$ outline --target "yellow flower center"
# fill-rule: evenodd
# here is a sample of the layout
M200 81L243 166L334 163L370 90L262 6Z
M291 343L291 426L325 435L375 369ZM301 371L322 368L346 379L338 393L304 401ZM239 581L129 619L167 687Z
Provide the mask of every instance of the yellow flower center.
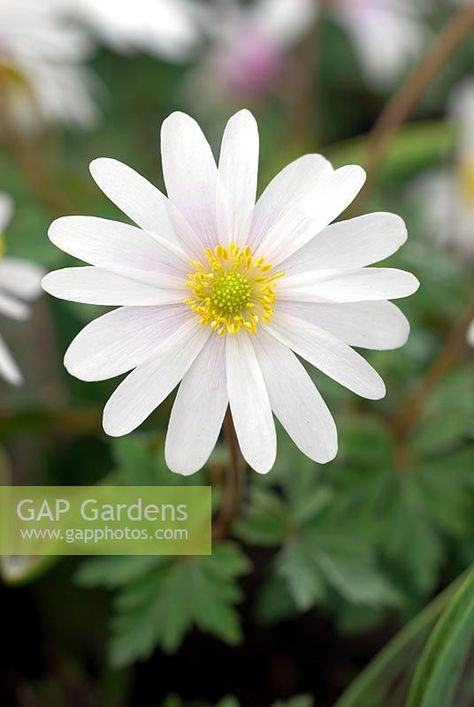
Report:
M217 245L214 249L206 249L204 261L192 260L193 271L187 275L186 286L191 290L191 296L184 301L199 317L202 325L210 325L219 335L234 334L243 328L251 333L256 333L260 323L267 323L271 320L276 293L276 282L284 273L272 273L272 266L262 258L254 259L251 247L247 246L243 249L231 242L230 246Z
M469 206L474 207L474 155L470 155L469 157L462 160L459 165L459 172L458 172L461 191L464 200Z
M7 60L5 60L0 57L0 93L11 93L19 91L28 93L32 91L28 80L23 72L19 67Z

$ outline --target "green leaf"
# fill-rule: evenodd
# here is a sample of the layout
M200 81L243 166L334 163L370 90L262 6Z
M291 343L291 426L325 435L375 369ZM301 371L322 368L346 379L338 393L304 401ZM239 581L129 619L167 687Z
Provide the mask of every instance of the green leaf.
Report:
M294 539L287 542L277 559L277 570L287 581L289 590L296 604L300 610L304 611L312 607L317 600L321 598L324 593L325 584L320 569L314 562L311 553L301 539Z
M394 567L402 578L403 585L410 586L419 594L432 592L443 556L440 537L426 506L424 496L420 490L416 476L416 470L393 478L388 488L383 517L385 525L382 551L386 560Z
M335 620L338 631L344 636L359 636L375 630L381 626L387 618L387 607L380 607L366 606L336 599L335 606Z
M170 695L165 698L165 699L161 706L162 707L183 707L183 703L178 695Z
M241 631L235 606L242 598L236 579L249 570L249 562L234 543L223 543L215 546L213 556L179 558L163 562L161 566L148 568L144 562L141 577L137 572L137 564L128 567L116 565L113 571L115 583L127 581L119 592L115 602L116 614L113 620L113 636L110 652L112 665L119 667L149 656L156 646L160 646L164 652L173 653L178 649L186 633L194 626L213 635L230 644L235 644L241 641ZM85 572L86 581L99 578L102 584L106 575L89 570Z
M120 482L125 485L148 485L155 486L159 485L174 486L199 485L205 483L203 471L188 477L184 477L170 472L165 463L164 454L164 433L139 432L122 438L114 439L112 443L113 453Z
M472 366L470 362L465 365L451 371L432 394L426 405L423 417L418 426L412 444L414 451L418 456L429 455L433 456L458 445L470 437L473 408L472 395Z
M283 500L275 493L269 489L261 488L256 486L252 488L250 502L243 517L237 523L234 529L237 536L249 544L264 546L272 546L279 545L285 537L288 523L287 512Z
M412 671L414 655L423 643L431 628L457 590L464 578L460 578L453 583L392 639L389 643L369 664L357 677L337 701L333 707L377 707L388 703L389 696L393 694L394 686L399 683L404 673Z
M239 704L238 700L234 697L230 696L227 696L220 700L216 707L240 707Z
M414 471L414 480L417 486L419 495L433 524L442 532L455 538L472 538L473 516L472 511L474 496L474 480L471 472L473 459L472 449L466 448L450 454L446 454L420 463Z
M384 159L381 172L381 179L397 180L408 177L421 169L435 163L439 163L455 145L456 137L456 130L454 126L444 122L424 122L405 125L394 139ZM368 135L363 136L340 143L330 150L328 156L335 166L341 166L345 164L364 164L367 152Z
M377 570L371 557L363 551L352 548L345 541L338 543L327 543L317 554L318 565L329 583L346 599L355 604L374 606L396 606L400 601L400 596L385 577Z
M377 569L370 555L362 548L356 548L337 538L325 538L313 532L302 537L287 542L278 558L278 570L286 579L291 593L299 609L306 610L320 600L331 590L335 590L347 600L355 604L374 606L395 606L400 603L400 595Z
M269 572L265 578L261 586L256 605L256 615L258 623L263 626L272 626L279 622L295 618L300 611L291 593L286 579L275 572Z
M388 703L389 696L393 694L394 686L399 684L404 674L411 674L413 667L414 656L423 644L431 628L451 599L464 579L465 575L456 580L439 595L389 642L385 647L354 680L332 707L379 707Z
M313 698L309 695L300 695L283 701L280 700L271 707L312 707L314 703Z
M291 509L291 517L292 523L300 527L312 522L329 506L334 499L335 493L326 487L323 486L315 490L314 488L310 489L299 498L298 502L294 497Z
M113 440L113 451L122 483L126 485L156 485L158 481L158 473L156 455L152 456L150 448L150 436L142 433L136 433L136 434Z
M460 702L454 702L456 686L462 672L468 651L472 646L474 635L474 568L468 575L449 602L433 631L424 649L411 684L407 703L407 707L449 707Z
M142 556L108 556L106 557L94 558L84 561L77 572L75 577L78 584L84 587L89 587L100 586L112 589L122 586L163 564L171 562L169 558L164 557Z

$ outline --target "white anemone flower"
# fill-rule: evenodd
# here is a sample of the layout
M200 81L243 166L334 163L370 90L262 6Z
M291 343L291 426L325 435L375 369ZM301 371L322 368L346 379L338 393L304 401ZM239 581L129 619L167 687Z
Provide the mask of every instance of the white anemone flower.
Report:
M238 0L220 0L211 4L208 13L202 15L202 28L209 45L198 72L198 84L203 84L209 92L231 98L236 96L257 97L271 92L278 84L291 61L289 50L311 30L318 13L318 3L313 0L258 0L250 5L244 5Z
M72 124L91 128L99 116L92 97L93 83L90 73L82 64L90 50L90 44L83 32L71 26L62 17L57 0L0 0L0 102L4 120L16 130L32 133L45 125L60 123Z
M252 468L264 474L273 466L276 456L275 415L299 448L315 462L329 462L337 452L337 431L330 412L298 357L302 358L350 390L370 400L384 397L386 387L378 374L354 348L391 349L404 344L410 328L401 311L387 300L411 295L420 285L412 274L394 269L365 267L394 253L406 240L405 224L396 214L376 213L329 225L352 202L365 181L365 171L357 165L334 169L322 155L308 153L280 171L256 202L259 143L256 121L246 109L233 116L225 128L218 165L198 124L185 113L174 113L163 122L161 137L162 163L168 198L126 165L104 157L91 162L91 173L102 190L137 226L86 216L58 218L48 232L53 244L91 266L58 270L47 275L42 284L49 294L72 301L120 307L91 322L75 339L66 353L65 364L70 373L88 382L106 379L132 371L120 384L104 408L103 426L107 434L118 437L134 431L180 383L169 421L165 450L168 467L181 474L192 474L206 463L219 434L228 404L242 454Z
M474 320L472 320L468 328L467 335L467 340L470 346L474 347Z
M41 293L41 279L45 273L40 267L33 263L12 257L0 257L0 315L19 320L23 320L29 317L29 307L23 302L36 299ZM22 383L22 375L0 335L0 376L10 383L16 385ZM3 232L9 222L13 212L13 203L10 197L4 193L0 193L0 220L1 256L3 255Z
M405 69L419 56L428 36L427 28L422 13L424 3L419 1L405 0L332 0L327 9L346 30L354 42L364 72L375 85L383 87L397 79L401 72Z
M90 28L98 38L117 52L125 54L136 51L145 51L155 56L174 62L180 62L187 59L194 53L200 38L196 13L197 9L190 0L120 0L57 0L62 3L67 16L80 21L86 28Z
M430 233L439 245L451 251L465 262L474 260L474 77L463 81L454 92L451 100L450 111L451 120L459 127L459 137L454 166L432 171L420 178L415 185L414 193L417 200L421 198L426 206L422 213Z

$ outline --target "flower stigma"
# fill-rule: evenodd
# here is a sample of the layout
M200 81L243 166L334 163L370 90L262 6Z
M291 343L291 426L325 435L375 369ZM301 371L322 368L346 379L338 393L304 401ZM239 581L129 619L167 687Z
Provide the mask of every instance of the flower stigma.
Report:
M198 316L203 326L209 326L220 335L235 334L243 328L254 335L257 331L259 324L271 321L276 293L277 280L285 274L281 272L272 273L272 265L261 258L254 258L251 247L241 248L232 242L229 246L217 245L213 249L207 248L202 262L196 259L191 262L194 271L187 275L186 286L191 290L191 296L184 301Z

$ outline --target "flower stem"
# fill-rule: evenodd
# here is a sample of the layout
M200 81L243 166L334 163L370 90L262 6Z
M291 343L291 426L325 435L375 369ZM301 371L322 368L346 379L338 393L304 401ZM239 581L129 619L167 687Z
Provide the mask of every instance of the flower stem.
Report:
M411 115L433 79L456 49L474 28L474 3L465 3L454 15L409 76L392 98L380 115L371 133L368 145L366 166L367 174L367 181L363 191L358 201L358 211L364 206L375 184L386 153L401 126Z
M225 537L229 532L233 522L239 513L244 494L245 470L245 463L241 454L230 410L228 409L224 421L224 431L229 451L229 464L226 470L225 479L222 490L219 512L214 527L213 535L216 540Z
M443 379L458 359L461 352L466 343L467 328L474 317L474 303L472 303L466 313L453 329L446 340L445 344L421 380L417 389L406 401L392 419L390 425L394 439L398 445L403 447L421 417L425 404L436 387Z

